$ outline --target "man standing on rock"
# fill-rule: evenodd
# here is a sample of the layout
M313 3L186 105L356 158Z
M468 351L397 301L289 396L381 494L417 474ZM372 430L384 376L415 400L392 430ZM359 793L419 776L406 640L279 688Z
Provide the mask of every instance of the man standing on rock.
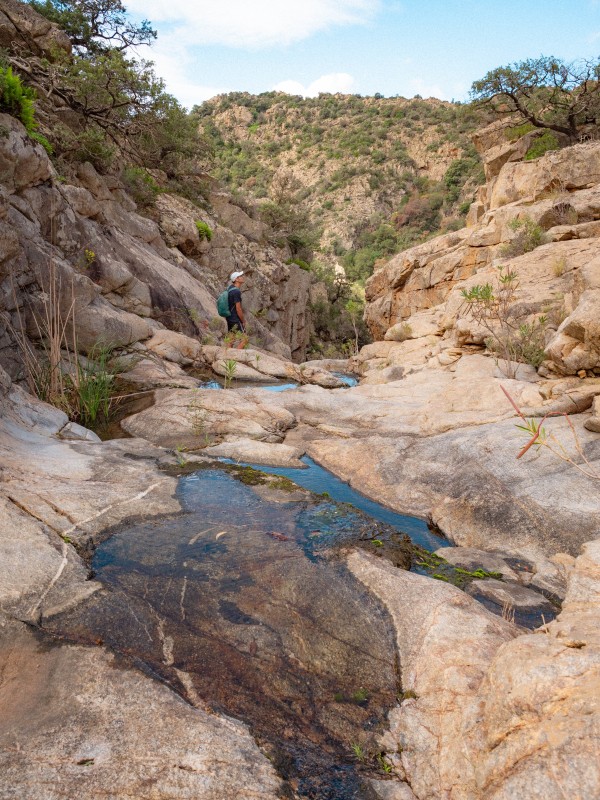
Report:
M238 331L241 333L245 333L245 320L242 305L241 286L244 280L244 271L236 271L230 274L231 285L228 291L229 313L226 319L228 331Z

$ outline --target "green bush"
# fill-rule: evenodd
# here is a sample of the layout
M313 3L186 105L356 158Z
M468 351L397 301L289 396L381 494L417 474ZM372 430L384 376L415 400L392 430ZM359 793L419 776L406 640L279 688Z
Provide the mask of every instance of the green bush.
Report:
M545 131L540 137L536 138L528 150L523 160L532 160L545 154L546 152L559 149L560 145L556 135L549 131Z
M199 237L201 240L205 240L210 242L212 240L213 232L209 225L201 220L196 220L195 224L198 231Z
M508 140L512 142L516 141L528 133L537 129L529 122L513 127L509 128L505 131L505 135Z
M161 190L159 186L151 175L144 169L140 167L129 167L124 170L122 177L124 183L127 189L137 204L143 207L148 207L154 205L157 197Z
M14 74L11 67L0 67L0 109L18 118L30 134L36 130L37 126L35 121L34 102L36 95L33 89L23 85L20 78Z
M511 242L503 247L501 251L502 256L510 258L516 257L533 250L545 243L546 239L543 229L529 217L522 219L517 219L513 220L509 223L509 227L517 233Z
M306 271L310 271L311 267L309 263L303 260L298 258L286 260L286 264L291 265L289 264L294 264Z

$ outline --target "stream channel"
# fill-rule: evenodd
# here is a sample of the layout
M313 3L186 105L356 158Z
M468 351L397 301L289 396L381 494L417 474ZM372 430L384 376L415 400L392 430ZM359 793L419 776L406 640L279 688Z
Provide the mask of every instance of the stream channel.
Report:
M400 515L361 495L307 458L304 469L261 468L210 462L179 478L177 493L183 512L126 523L111 530L94 552L91 569L104 588L75 609L46 621L44 628L56 636L79 643L104 644L145 673L168 684L191 704L243 720L283 780L283 797L323 800L375 799L369 778L387 779L389 768L376 738L385 730L387 713L397 702L402 690L393 624L386 610L347 569L344 556L350 548L361 547L406 569L414 563L413 542L430 551L448 543L430 531L424 521Z

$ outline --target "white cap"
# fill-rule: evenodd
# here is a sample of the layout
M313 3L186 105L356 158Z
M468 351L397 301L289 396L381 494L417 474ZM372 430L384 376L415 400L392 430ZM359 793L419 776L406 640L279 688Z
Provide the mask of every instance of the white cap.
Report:
M230 278L231 282L233 282L243 275L244 275L244 271L235 271L231 273Z

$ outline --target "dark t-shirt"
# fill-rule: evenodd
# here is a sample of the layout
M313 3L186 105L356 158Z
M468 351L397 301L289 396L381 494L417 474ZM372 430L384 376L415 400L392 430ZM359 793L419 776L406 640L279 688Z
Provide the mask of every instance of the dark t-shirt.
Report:
M241 290L237 287L233 286L228 291L228 298L230 314L227 320L233 324L237 323L241 329L242 325L236 310L236 303L241 303L242 299Z

